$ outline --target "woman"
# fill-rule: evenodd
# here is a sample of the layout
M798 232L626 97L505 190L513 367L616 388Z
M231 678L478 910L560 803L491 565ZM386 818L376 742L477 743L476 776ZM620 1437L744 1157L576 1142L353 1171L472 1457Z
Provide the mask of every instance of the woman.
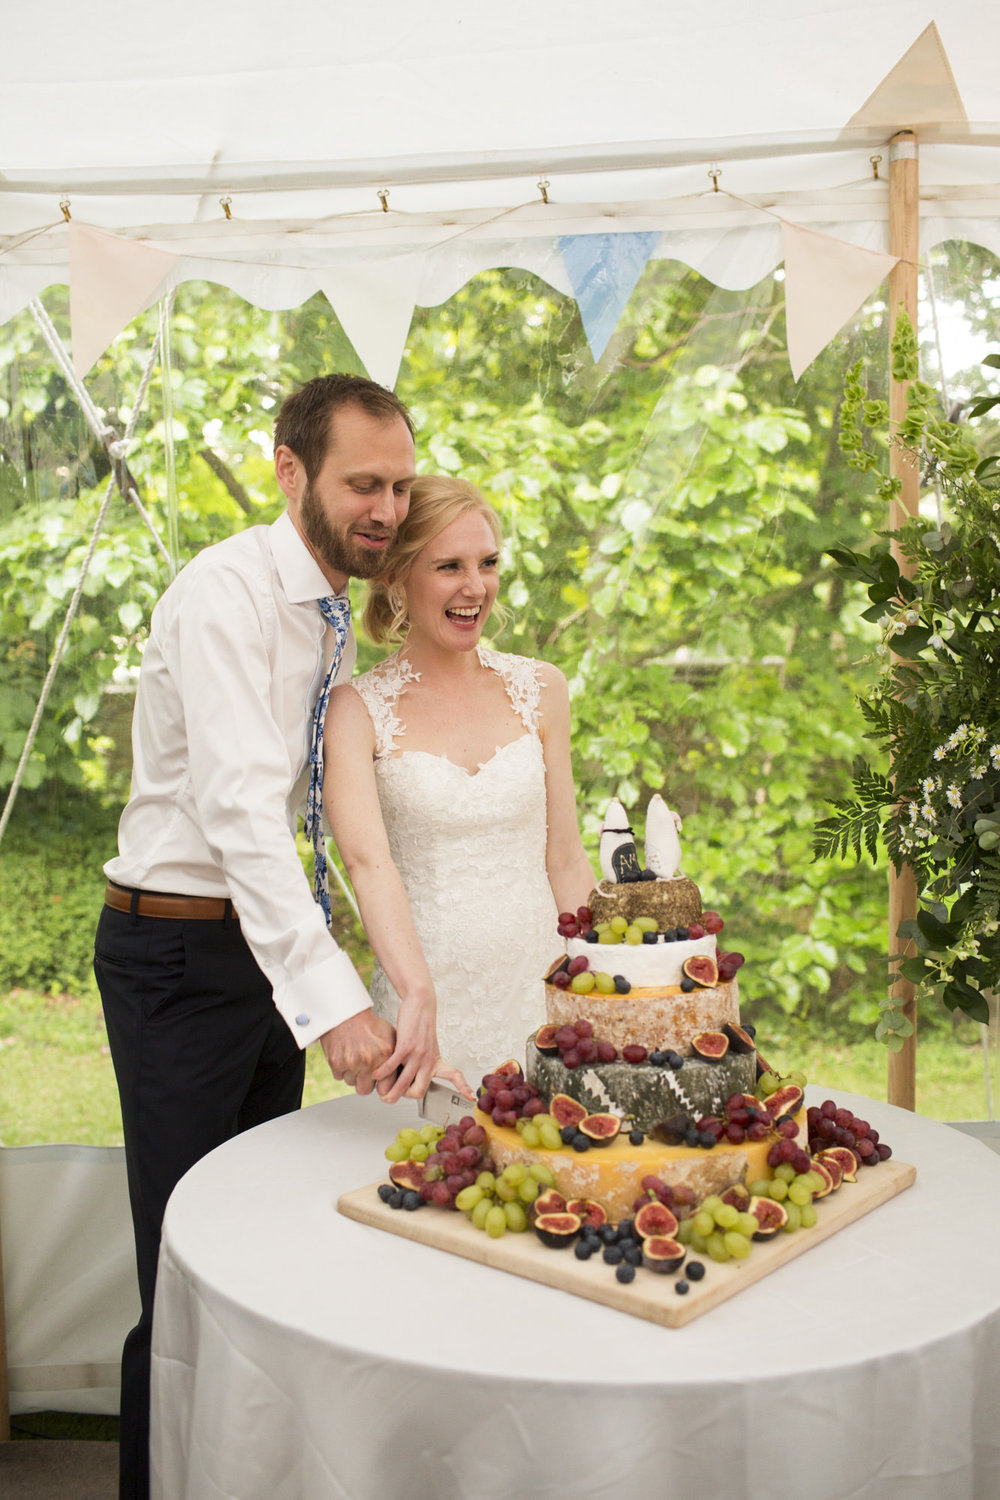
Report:
M526 1035L543 1021L541 976L554 951L557 909L575 909L588 898L594 878L579 835L570 756L569 700L565 677L550 664L485 649L479 641L497 597L500 521L474 485L444 475L418 478L384 578L370 585L363 625L373 641L404 640L400 651L332 694L324 738L331 769L326 812L354 887L376 962L371 991L375 1008L397 1026L396 1050L375 1076L376 1082L401 1070L388 1098L421 1096L434 1075L471 1094L484 1072L522 1049Z

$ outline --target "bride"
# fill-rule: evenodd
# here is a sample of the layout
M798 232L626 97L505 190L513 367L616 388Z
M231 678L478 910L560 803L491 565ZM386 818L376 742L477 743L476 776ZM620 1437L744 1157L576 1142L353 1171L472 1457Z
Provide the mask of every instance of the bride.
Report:
M426 476L413 484L408 516L399 529L386 575L370 585L363 623L371 640L404 642L395 654L331 695L324 738L328 767L326 813L356 894L367 935L377 957L370 991L375 1009L396 1026L396 1049L374 1076L377 1083L400 1073L384 1098L421 1097L433 1075L471 1096L483 1073L522 1050L526 1036L544 1020L541 978L555 951L557 912L586 903L594 878L580 838L570 757L570 716L566 678L551 664L484 648L479 640L497 598L500 528L497 516L474 485L446 476Z

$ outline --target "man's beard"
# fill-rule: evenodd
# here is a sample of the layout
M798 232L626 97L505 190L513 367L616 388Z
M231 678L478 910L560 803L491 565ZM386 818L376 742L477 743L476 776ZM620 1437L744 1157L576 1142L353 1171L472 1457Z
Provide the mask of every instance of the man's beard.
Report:
M310 546L321 561L332 571L363 579L376 577L385 569L386 549L373 550L353 540L349 531L333 527L311 487L307 484L300 503L300 520L303 532ZM365 528L372 535L395 535L384 528Z

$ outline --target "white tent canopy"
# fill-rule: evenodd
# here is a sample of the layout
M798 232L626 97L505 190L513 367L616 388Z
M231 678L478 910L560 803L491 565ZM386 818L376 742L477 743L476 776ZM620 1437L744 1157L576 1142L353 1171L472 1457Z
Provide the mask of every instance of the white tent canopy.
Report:
M921 252L944 239L970 239L1000 254L1000 8L993 1L763 0L756 5L719 0L697 8L671 0L549 0L548 4L385 0L366 7L329 0L294 0L280 11L260 0L178 0L165 10L104 0L87 7L41 0L4 18L6 80L0 95L0 322L57 282L75 282L74 334L85 303L94 355L134 313L182 279L218 281L267 309L294 306L325 291L371 373L393 379L414 304L436 306L486 266L513 265L537 272L564 293L581 292L562 252L566 236L644 235L643 255L682 260L725 288L749 287L786 258L782 220L871 251L887 251L888 141L897 129L913 127L920 143ZM106 231L115 241L73 233L83 225Z

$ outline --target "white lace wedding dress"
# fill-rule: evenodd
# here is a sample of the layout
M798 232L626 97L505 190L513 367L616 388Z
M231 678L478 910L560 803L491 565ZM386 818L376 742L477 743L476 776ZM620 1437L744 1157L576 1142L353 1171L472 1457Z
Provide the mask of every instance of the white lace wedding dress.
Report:
M405 885L417 933L435 985L438 1005L438 1037L443 1060L461 1069L474 1089L489 1069L511 1056L522 1060L526 1036L544 1021L542 975L557 951L556 910L545 870L546 822L545 766L537 726L541 685L532 659L478 648L480 663L498 673L526 733L499 749L473 774L442 756L405 748L404 728L396 714L397 699L419 675L399 653L352 681L367 707L375 729L377 787L392 855ZM399 998L376 961L370 992L377 1012L394 1021Z

